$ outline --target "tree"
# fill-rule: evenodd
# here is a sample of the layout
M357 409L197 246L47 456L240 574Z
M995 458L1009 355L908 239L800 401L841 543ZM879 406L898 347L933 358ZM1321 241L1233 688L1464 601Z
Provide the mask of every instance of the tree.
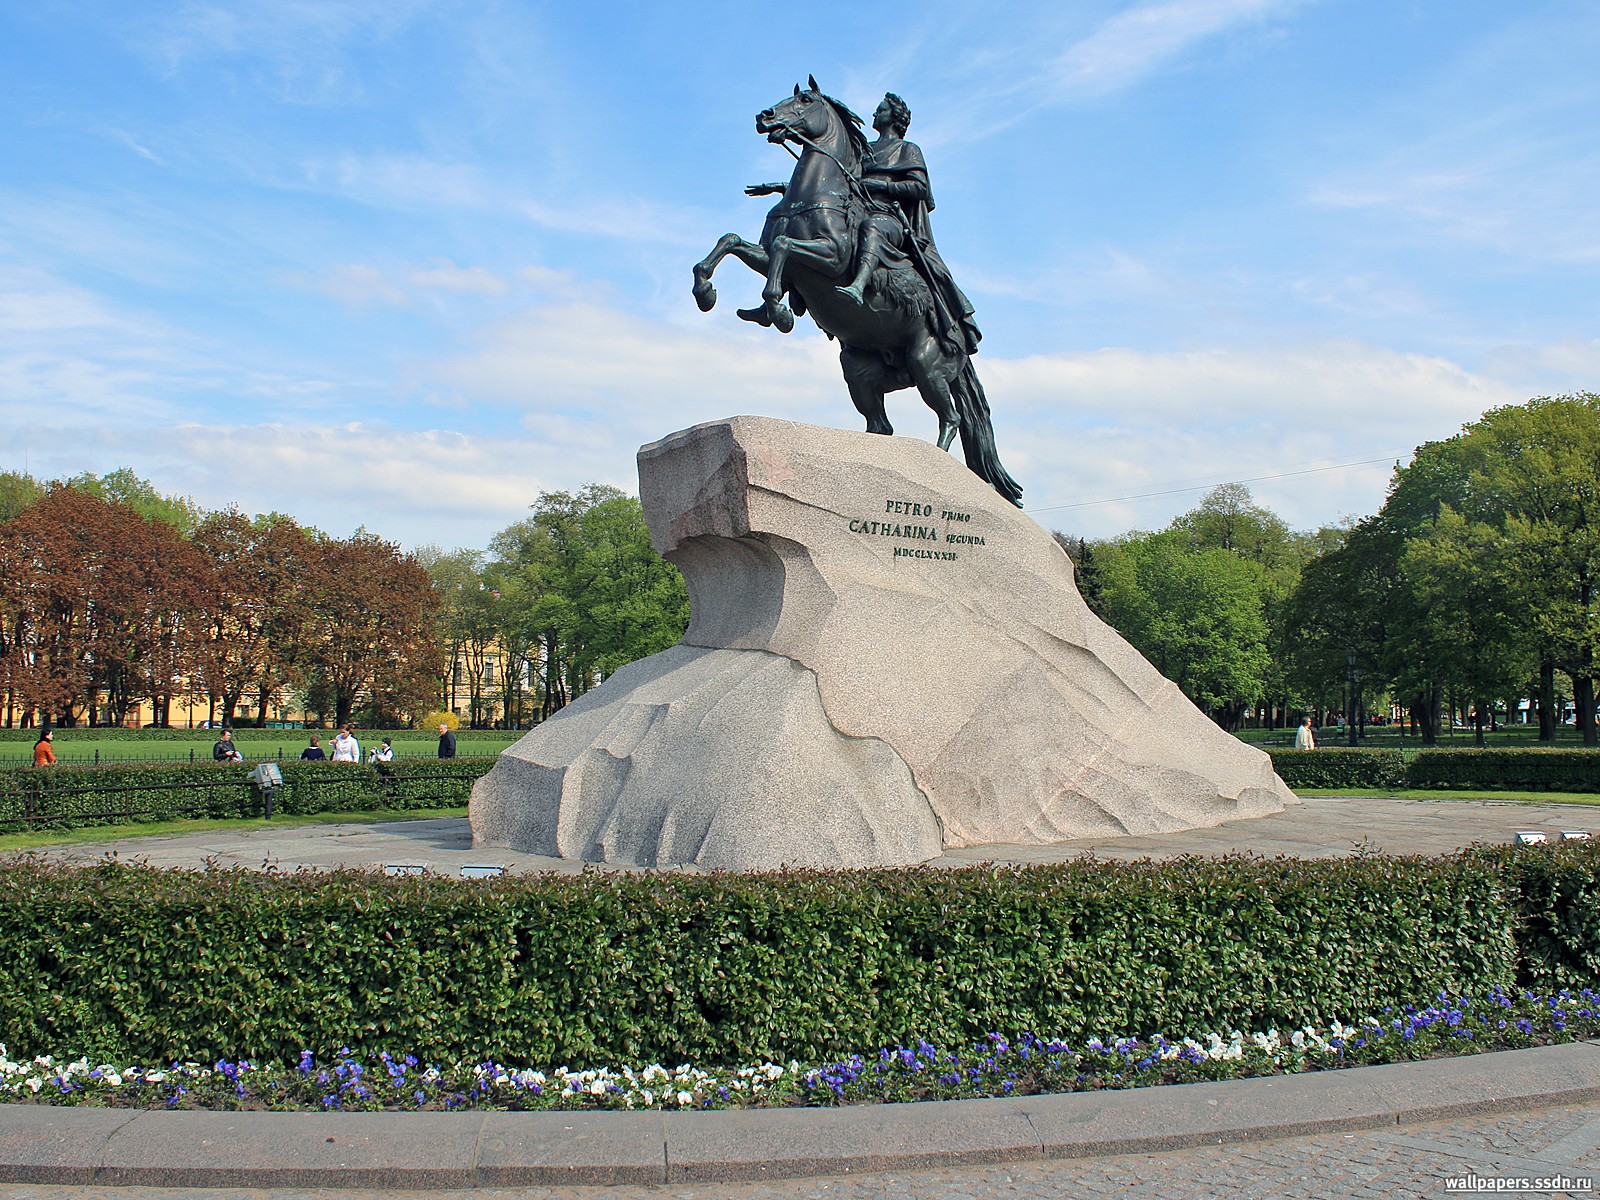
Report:
M534 506L534 516L502 530L491 543L504 582L514 584L528 604L510 637L539 650L535 656L543 669L542 716L547 716L628 662L669 647L681 637L688 620L688 595L680 574L653 550L638 500L606 485L590 484L577 493L544 492Z
M120 468L101 477L87 471L68 480L68 485L102 500L125 505L146 518L162 522L186 536L192 533L201 521L203 512L191 498L161 495L149 481L145 481L128 468Z
M224 723L232 724L239 700L248 692L256 693L259 724L264 725L269 697L288 683L302 666L295 652L310 617L304 583L317 553L317 542L289 518L251 520L235 509L206 515L195 531L191 542L210 567L203 607L205 633L198 648L200 675L218 703Z
M440 663L435 620L442 601L427 572L414 557L402 554L397 546L360 531L348 539L317 540L303 579L307 601L306 654L307 674L325 682L333 698L336 724L349 722L358 695L366 690L386 711L417 712L433 704Z
M6 631L1 662L11 703L38 711L44 720L70 725L85 717L93 724L103 699L109 721L122 724L135 702L170 691L173 674L185 665L189 623L200 602L205 566L172 526L143 517L126 504L101 499L79 489L59 485L0 529L0 620Z
M1270 662L1261 586L1261 568L1221 549L1190 550L1184 532L1171 530L1157 534L1133 537L1096 548L1096 557L1105 618L1167 677L1225 727L1236 728L1246 706L1261 696Z
M1585 745L1598 742L1594 717L1595 677L1600 668L1600 613L1596 588L1600 580L1600 396L1582 394L1493 409L1453 438L1420 447L1412 463L1400 471L1380 517L1406 539L1430 536L1450 512L1459 513L1468 529L1499 532L1494 560L1478 562L1482 587L1494 586L1488 576L1499 571L1531 633L1531 653L1540 675L1538 691L1547 709L1554 692L1552 673L1558 668L1569 675ZM1416 637L1413 649L1439 662L1450 661L1456 638L1446 636L1427 643ZM1423 628L1440 615L1417 605L1412 613ZM1525 631L1506 627L1500 636L1522 644ZM1502 657L1516 655L1516 647L1502 644L1494 652Z
M44 496L46 487L30 475L23 473L6 471L0 473L0 522L7 521L19 515Z
M1533 673L1533 642L1508 564L1507 535L1486 522L1472 522L1448 507L1431 529L1407 542L1399 564L1414 597L1418 623L1431 625L1432 660L1440 674L1474 700L1476 745L1483 746L1485 717L1498 698L1516 693Z

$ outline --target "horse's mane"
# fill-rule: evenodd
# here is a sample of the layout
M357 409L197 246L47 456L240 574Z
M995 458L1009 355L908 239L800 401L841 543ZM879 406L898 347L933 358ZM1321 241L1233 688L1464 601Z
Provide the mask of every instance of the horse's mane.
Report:
M863 131L863 119L842 102L816 88L816 94L834 109L842 121L859 164L865 161L868 154L870 143Z

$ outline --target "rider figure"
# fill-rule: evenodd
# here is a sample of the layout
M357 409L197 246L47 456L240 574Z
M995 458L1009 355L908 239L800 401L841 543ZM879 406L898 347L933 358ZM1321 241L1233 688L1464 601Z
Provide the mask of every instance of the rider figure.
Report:
M898 95L888 92L873 114L873 128L879 135L862 167L862 183L870 198L880 206L862 222L856 273L851 281L836 290L862 304L867 283L877 265L896 266L904 257L894 247L902 247L918 265L935 296L941 329L967 354L975 353L981 335L975 323L973 307L954 282L933 241L928 215L935 208L921 147L904 139L911 120L910 109Z

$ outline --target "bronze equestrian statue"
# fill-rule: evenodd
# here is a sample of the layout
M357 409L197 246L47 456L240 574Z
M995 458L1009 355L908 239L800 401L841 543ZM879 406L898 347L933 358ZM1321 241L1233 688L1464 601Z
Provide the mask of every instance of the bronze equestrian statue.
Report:
M717 302L711 274L730 253L766 279L760 306L738 311L739 317L790 332L797 315L808 315L839 344L842 370L853 402L872 433L893 434L883 399L888 392L914 386L939 419L938 446L948 451L959 431L967 466L1019 507L1022 489L999 462L987 401L971 362L980 338L970 303L953 281L934 244L928 222L933 201L921 148L905 140L911 113L901 98L889 93L873 115L878 141L868 144L858 116L820 90L814 79L756 117L756 130L776 144L803 146L789 182L746 188L748 195L782 195L768 214L759 245L729 232L694 269L694 295L703 312Z

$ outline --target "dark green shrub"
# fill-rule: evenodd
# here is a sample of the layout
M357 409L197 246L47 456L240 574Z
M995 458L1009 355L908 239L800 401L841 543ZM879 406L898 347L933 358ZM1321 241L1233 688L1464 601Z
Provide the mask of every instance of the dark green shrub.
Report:
M61 766L39 770L31 767L0 766L0 831L13 832L29 828L64 828L161 820L185 816L264 817L264 799L248 779L250 765L205 763L191 764L123 764L94 767ZM292 814L448 807L466 803L473 783L493 765L494 756L447 760L406 759L380 765L289 761L280 764L285 785L275 799L275 811Z
M1514 979L1513 925L1494 862L1464 855L1436 860L1369 858L1306 862L1244 858L1132 864L1086 861L1042 867L724 875L519 876L484 882L342 873L163 872L113 863L75 869L30 859L0 867L0 905L15 918L0 928L0 1026L11 1046L150 1060L239 1054L291 1060L303 1049L399 1050L446 1061L469 1056L570 1065L642 1060L714 1062L827 1057L922 1036L948 1043L1031 1029L1065 1037L1281 1026L1367 1012L1447 988L1479 991Z
M1270 752L1274 768L1289 788L1400 788L1405 786L1405 766L1402 751L1389 749L1326 748L1314 750L1274 750Z
M1415 788L1538 791L1600 792L1600 752L1590 749L1473 749L1421 749L1411 756L1406 767L1406 786Z
M1600 857L1589 842L1562 842L1538 847L1501 846L1476 848L1472 853L1501 875L1513 917L1518 950L1518 984L1550 992L1569 985L1593 987L1600 978Z

